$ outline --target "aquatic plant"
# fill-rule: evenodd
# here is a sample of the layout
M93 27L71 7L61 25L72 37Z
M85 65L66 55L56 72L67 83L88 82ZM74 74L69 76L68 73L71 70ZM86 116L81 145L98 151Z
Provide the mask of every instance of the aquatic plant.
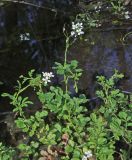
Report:
M97 81L100 88L96 93L102 102L101 105L92 110L89 110L87 104L88 100L84 94L79 94L78 91L78 81L82 74L82 70L78 67L78 63L75 59L68 63L67 60L68 52L70 47L81 34L83 28L81 24L72 23L72 28L70 34L66 33L66 29L63 29L66 40L65 46L64 63L56 62L53 68L57 74L63 78L63 84L65 85L65 89L57 85L52 84L52 79L55 75L51 72L42 72L42 74L38 74L33 70L29 71L27 76L20 76L18 83L13 94L5 93L2 94L3 97L9 97L10 103L14 107L13 111L15 116L15 123L16 125L24 136L21 143L16 147L19 150L18 157L23 160L35 159L44 160L52 159L69 160L84 160L88 159L109 160L114 160L114 159L118 153L118 157L126 157L126 159L130 159L132 135L131 126L132 128L132 120L131 115L132 105L130 102L130 97L126 95L116 88L116 82L124 76L117 71L116 70L113 76L108 79L103 76L98 76ZM26 111L27 107L32 108L34 104L29 99L29 97L24 97L24 92L30 88L34 92L41 104L41 108L39 108L30 115ZM71 81L75 90L78 94L74 96L71 94L68 86ZM120 142L122 146L115 147ZM74 29L75 34L71 34ZM127 145L127 149L123 146ZM125 156L125 151L128 154Z

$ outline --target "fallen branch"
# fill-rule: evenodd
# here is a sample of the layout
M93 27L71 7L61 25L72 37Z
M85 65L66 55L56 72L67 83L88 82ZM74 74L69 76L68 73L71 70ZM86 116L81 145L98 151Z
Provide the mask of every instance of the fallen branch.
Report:
M24 1L14 0L2 0L2 2L6 2L15 3L26 5L38 8L43 9L50 10L52 12L56 12L54 13L60 12L64 13L64 11L61 11L54 8L51 8L38 5Z

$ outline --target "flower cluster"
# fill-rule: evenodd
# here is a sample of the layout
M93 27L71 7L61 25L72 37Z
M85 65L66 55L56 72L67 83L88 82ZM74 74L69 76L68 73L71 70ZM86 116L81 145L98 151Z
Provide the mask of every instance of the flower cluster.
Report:
M99 13L101 10L102 6L100 2L98 2L96 6L94 8L96 13Z
M83 24L78 22L79 23L74 24L76 23L72 22L72 28L71 35L72 37L76 37L81 35L84 34L83 29Z
M48 82L52 82L51 81L50 79L55 76L53 74L52 72L47 73L49 72L42 72L43 76L42 80L46 86Z
M23 33L25 34L20 34L20 40L22 41L26 41L30 40L30 33Z
M82 160L87 160L87 159L92 157L93 156L91 151L86 151L88 152L85 152L83 157Z
M127 11L124 13L125 19L129 19L130 18L129 11Z

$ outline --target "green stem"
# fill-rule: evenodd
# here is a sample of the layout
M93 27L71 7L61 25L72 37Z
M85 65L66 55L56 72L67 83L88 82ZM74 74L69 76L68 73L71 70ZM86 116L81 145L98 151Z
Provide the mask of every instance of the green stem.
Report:
M65 53L65 57L64 64L68 63L67 62L67 54L69 46L69 37L66 37L66 44Z
M18 99L19 95L23 92L29 87L31 86L29 85L27 85L27 86L19 90L15 98L15 103ZM21 115L24 119L25 117L22 110L21 106L17 106L18 109L19 107L20 117Z
M67 36L66 39L66 45L65 49L65 53L64 57L65 55L64 60L64 69L67 64L67 57L68 49L70 45L69 43L70 37ZM68 78L65 74L64 76L64 80L66 88L65 89L67 95L68 89L68 85L67 87L68 83Z
M20 90L18 92L16 96L17 99L19 95L29 87L31 86L29 85L27 85L27 86Z
M68 79L66 79L66 95L68 91Z

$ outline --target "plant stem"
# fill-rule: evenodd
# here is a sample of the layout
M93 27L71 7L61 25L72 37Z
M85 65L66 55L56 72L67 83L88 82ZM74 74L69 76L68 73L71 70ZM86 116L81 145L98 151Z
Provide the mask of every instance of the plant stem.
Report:
M69 37L66 37L66 42L65 53L65 57L64 64L68 63L67 62L67 54L69 46Z
M23 92L29 87L31 86L29 85L27 85L27 86L19 90L16 96L17 99L19 95Z
M67 63L67 55L68 49L70 45L69 44L70 37L67 36L66 39L66 45L65 49L64 62L64 69L66 67ZM67 95L68 88L67 84L68 86L68 78L65 74L64 76L64 80L66 88L65 89Z
M65 82L66 86L66 95L68 91L68 79L67 77Z

